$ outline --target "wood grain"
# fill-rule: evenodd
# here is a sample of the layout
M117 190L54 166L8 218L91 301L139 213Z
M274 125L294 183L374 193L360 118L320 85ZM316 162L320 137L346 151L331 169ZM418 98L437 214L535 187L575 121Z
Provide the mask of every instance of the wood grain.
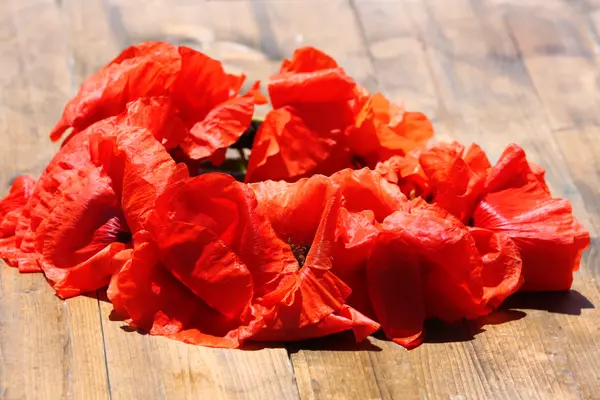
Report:
M380 91L411 109L426 112L434 121L438 140L477 141L494 160L511 141L524 147L530 159L548 169L547 178L555 195L570 198L576 215L592 233L592 247L585 255L571 292L516 295L498 311L477 321L447 325L429 323L426 343L411 352L378 337L357 345L347 334L253 351L212 350L126 330L121 322L110 320L111 304L87 296L63 302L56 298L41 275L23 275L5 266L0 271L0 399L70 398L355 399L491 398L600 399L600 166L600 136L599 105L600 3L596 0L313 0L180 0L168 1L122 0L3 0L0 4L0 196L7 192L11 178L22 173L38 175L58 147L49 144L47 133L59 116L66 99L76 91L83 79L115 56L125 46L145 40L164 40L193 47L224 61L227 69L248 74L247 88L255 80L265 80L298 45L314 45L333 55L350 74L371 91Z
M291 366L285 348L281 347L246 352L221 350L188 345L171 340L123 330L124 323L110 321L112 306L102 301L100 318L103 330L111 399L154 398L180 399L184 398L251 399L270 398L293 399L298 397ZM120 48L144 40L169 39L172 43L188 45L202 50L225 61L230 70L245 70L248 65L254 64L251 79L265 78L271 71L269 62L260 63L267 59L249 45L235 43L253 43L257 30L252 18L250 3L244 2L234 6L221 3L203 4L188 1L148 3L140 1L109 2L97 1L82 3L74 1L64 5L70 19L70 44L76 55L76 71L91 72L113 57ZM100 46L88 46L89 41L100 40L105 35L109 41ZM79 35L79 30L93 26L92 33ZM232 23L243 16L247 22ZM146 10L145 14L138 13L141 6Z
M20 275L16 269L9 268L0 261L0 395L4 399L107 398L108 390L97 299L83 297L64 302L56 298L41 274ZM0 195L5 195L13 177L20 174L38 175L57 149L48 142L47 133L58 117L69 92L70 72L59 10L52 1L19 1L7 0L0 4L0 129Z
M583 197L579 193L562 157L561 148L552 135L552 126L544 109L545 99L536 91L535 78L528 74L533 71L521 59L521 52L505 23L507 7L462 1L405 1L400 7L396 1L358 2L358 7L367 38L394 43L400 38L405 42L414 41L422 43L421 51L413 49L408 57L399 57L389 66L376 63L377 68L391 71L376 71L382 76L392 76L396 69L407 70L423 55L431 73L418 72L424 88L434 88L438 101L435 125L450 136L463 141L473 140L481 143L492 158L496 158L506 144L515 141L526 149L530 159L548 168L548 179L553 190L558 196L569 196L576 209L576 213L588 226L593 218L585 210ZM598 314L591 303L577 293L571 298L544 298L532 306L527 297L512 300L506 308L478 321L429 333L426 344L409 353L410 364L419 381L404 378L418 387L417 393L439 397L463 396L469 398L575 398L594 396L595 376L581 377L582 371L594 367L596 361L588 361L582 367L576 355L581 344L598 335ZM597 289L588 284L589 274L577 280L574 287L595 303L599 300ZM400 87L404 95L417 97L417 102L427 101L429 89L424 89L424 93ZM549 313L543 306L555 302L565 305L564 313ZM399 350L392 348L383 353L386 358ZM374 364L375 371L382 364ZM547 85L553 81L539 83Z

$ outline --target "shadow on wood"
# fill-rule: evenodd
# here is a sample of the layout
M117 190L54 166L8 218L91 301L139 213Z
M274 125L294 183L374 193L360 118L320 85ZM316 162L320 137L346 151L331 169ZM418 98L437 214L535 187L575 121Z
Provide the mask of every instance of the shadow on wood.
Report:
M573 315L581 315L581 309L592 309L596 307L586 297L576 290L572 290L561 292L542 292L520 293L515 294L506 299L500 309L520 309L539 310L562 314Z
M368 339L357 344L354 335L350 332L343 332L340 333L321 338L287 343L286 347L289 354L295 354L302 350L309 351L321 351L325 350L330 351L381 351L382 349L369 341Z

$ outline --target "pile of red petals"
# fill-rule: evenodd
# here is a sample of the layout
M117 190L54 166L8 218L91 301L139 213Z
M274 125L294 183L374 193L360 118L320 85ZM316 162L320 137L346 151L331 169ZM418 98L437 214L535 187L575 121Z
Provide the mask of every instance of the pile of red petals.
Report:
M410 112L361 87L329 56L309 46L297 50L268 81L268 100L257 83L241 95L244 77L226 73L220 62L189 48L151 41L127 49L84 83L49 136L56 141L69 129L70 133L37 181L29 177L17 177L9 194L0 203L0 257L21 272L42 272L61 299L105 288L116 314L134 328L198 345L235 348L247 341L288 341L319 337L350 329L359 342L380 329L390 339L409 349L422 343L425 320L431 318L449 322L486 316L516 291L568 290L590 238L588 232L574 219L569 201L552 197L544 179L544 170L528 161L522 148L511 143L493 166L479 146L430 142L434 127L422 113ZM244 142L252 149L247 163L244 158L245 183L224 172L206 172L201 166L211 165L217 170L225 163L227 150ZM256 106L269 102L273 106L262 123L253 120Z

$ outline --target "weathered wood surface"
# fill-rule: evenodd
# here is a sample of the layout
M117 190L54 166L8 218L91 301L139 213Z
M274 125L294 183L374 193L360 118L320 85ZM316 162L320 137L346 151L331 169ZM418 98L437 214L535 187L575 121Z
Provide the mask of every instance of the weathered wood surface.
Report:
M109 317L111 306L91 296L63 302L55 298L41 275L19 276L15 269L0 268L0 399L170 398L326 399L511 398L600 399L600 283L600 75L600 2L592 0L185 0L168 1L122 0L1 0L0 9L0 195L5 194L14 175L39 173L56 149L45 137L64 105L84 78L129 44L154 38L193 46L223 60L229 69L247 72L250 81L266 78L295 47L312 44L330 53L369 90L379 90L410 108L426 112L435 122L438 138L479 142L494 159L510 141L522 145L533 160L545 167L552 191L571 200L576 214L592 233L592 243L570 293L523 295L510 299L502 310L478 321L447 327L431 326L425 344L410 352L377 337L357 346L345 335L255 351L230 351L201 348L127 331Z

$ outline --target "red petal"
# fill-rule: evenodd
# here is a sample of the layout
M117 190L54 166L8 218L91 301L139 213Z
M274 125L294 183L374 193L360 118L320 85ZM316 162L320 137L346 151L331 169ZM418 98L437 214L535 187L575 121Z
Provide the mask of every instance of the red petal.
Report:
M411 250L405 251L405 243L394 243L397 239L395 234L388 232L379 237L376 244L371 253L367 270L367 279L370 297L374 310L386 336L395 342L407 348L418 346L424 338L424 323L426 316L423 278L425 274L424 267Z
M484 177L472 171L461 156L463 150L456 151L453 147L458 143L447 145L441 143L422 153L420 157L420 164L432 187L435 203L447 210L465 223L471 216L476 202L482 193L484 186Z
M483 267L481 277L484 293L484 301L492 308L496 308L510 295L516 292L521 286L523 282L522 271L522 260L518 249L516 245L507 235L480 228L470 228L470 232L475 240L478 249L482 257Z
M544 171L539 166L534 166L536 172L533 172L532 165L527 162L526 155L523 149L515 144L510 144L504 151L496 164L490 171L486 184L486 192L494 192L506 189L522 187L533 182L540 184L548 194L549 192L543 179Z
M144 242L133 252L133 259L124 265L120 272L114 278L109 289L109 297L119 314L127 317L132 325L145 330L152 334L168 336L185 342L213 347L237 347L257 329L245 326L238 320L228 318L206 304L175 278L162 266L152 245Z
M77 95L71 99L65 108L62 117L50 134L53 141L59 140L65 130L71 127L76 131L81 131L93 123L107 117L116 115L123 111L127 103L142 97L159 96L167 94L177 72L180 68L180 56L172 45L165 43L149 42L128 48L109 64L86 80L82 85Z
M553 290L567 290L571 287L573 271L578 269L582 252L589 246L590 240L589 234L572 215L571 205L568 200L550 198L534 177L535 181L522 187L512 188L489 194L481 201L474 213L474 226L501 232L513 239L519 249L523 263L523 274L525 282L521 290L526 291ZM513 176L509 183L514 183L517 178ZM500 182L500 177L490 182Z
M268 113L257 134L254 142L246 176L246 182L256 182L268 179L278 180L298 178L312 170L325 161L333 153L336 146L335 136L324 136L309 128L294 108L286 107Z
M342 68L332 68L334 69L320 70L315 72L297 73L287 73L271 76L268 86L269 95L274 108L277 108L298 103L331 102L347 101L353 98L356 84L352 78L346 75Z
M403 212L397 212L385 219L384 230L396 235L395 251L416 255L422 264L425 303L428 316L448 321L477 317L488 312L482 300L483 290L481 283L481 259L474 241L467 228L458 220L437 207L421 203L407 214Z
M102 176L99 170L90 164L79 171L59 187L54 202L55 206L50 210L48 215L40 224L36 230L35 239L35 251L41 255L38 261L48 279L54 284L62 297L70 297L83 292L92 291L107 285L112 274L110 267L111 257L126 246L121 244L110 246L119 240L120 232L128 233L128 227L123 223L119 203L110 185L110 181L106 176ZM106 253L99 257L102 252Z
M294 52L291 59L285 59L282 64L280 71L280 73L299 73L312 72L330 69L339 67L334 59L325 53L313 47L306 46L296 49Z
M181 60L181 69L178 74L172 92L173 100L190 128L208 115L212 109L237 95L246 77L228 74L224 71L221 62L213 59L204 54L182 45L179 49Z
M91 147L93 160L97 165L102 166L111 179L113 188L121 200L123 211L128 225L134 233L141 229L148 213L152 209L157 198L165 189L174 184L189 178L186 165L176 163L161 144L155 139L155 135L151 130L121 125L114 132L114 136L98 135L93 136Z
M373 212L377 221L381 222L389 215L395 211L406 208L408 203L407 199L400 191L398 187L388 182L374 171L365 168L360 170L353 170L345 169L331 176L332 181L339 185L342 191L343 199L342 206L349 211L354 212L359 212L365 210L369 210Z
M358 114L354 125L349 131L349 144L353 151L364 159L369 167L375 168L377 162L384 161L395 155L403 155L413 149L423 147L429 138L433 137L433 128L430 121L421 113L405 112L402 108L392 104L382 95L378 93L370 97Z
M0 201L0 223L8 213L24 205L32 194L36 183L35 179L27 176L19 176L14 181L8 195Z
M255 95L252 93L247 93L246 95L229 100L213 108L203 120L197 123L191 128L189 137L182 143L182 147L186 154L193 160L197 160L209 157L219 149L225 149L237 141L251 124L255 101Z

